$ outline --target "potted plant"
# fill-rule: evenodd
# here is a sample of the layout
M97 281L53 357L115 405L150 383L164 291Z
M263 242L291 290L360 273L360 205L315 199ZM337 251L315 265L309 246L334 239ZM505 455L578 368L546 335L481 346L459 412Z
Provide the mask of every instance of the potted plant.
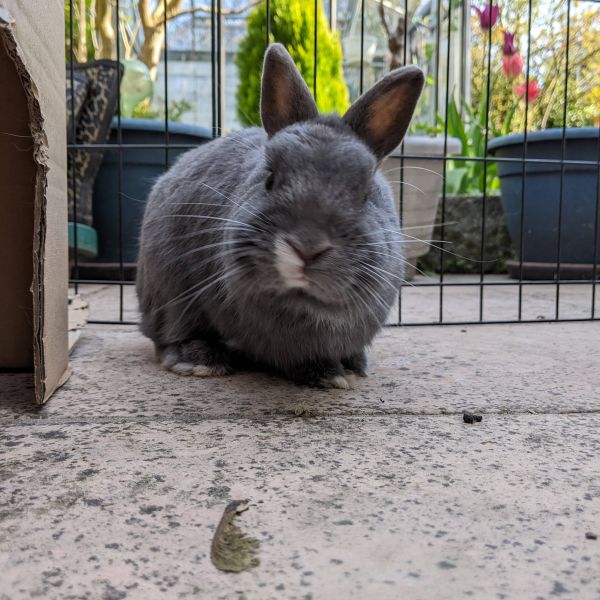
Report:
M525 145L525 134L519 133L493 139L488 148L495 157L519 159L525 155L529 158L559 160L563 158L570 161L587 161L587 165L568 164L562 168L560 163L529 163L524 170L520 162L499 162L497 166L501 183L502 201L506 220L515 251L523 261L523 277L530 279L545 279L566 278L578 279L591 278L600 261L600 224L597 212L598 194L598 167L594 160L598 156L599 140L599 127L559 128L528 132ZM515 278L521 275L520 262L509 263L509 271Z
M67 55L72 57L78 68L94 59L115 63L119 57L123 73L119 87L120 111L106 130L106 139L97 139L94 143L150 145L154 144L197 145L212 139L211 132L205 128L178 122L192 106L185 100L171 100L165 116L164 102L156 102L155 85L165 38L165 18L168 24L181 15L211 11L204 5L188 8L179 0L136 0L115 5L111 0L80 0L73 2L66 0L65 5ZM81 258L79 276L114 278L120 273L120 260L126 263L128 276L133 276L139 230L147 195L155 179L185 150L180 148L171 150L144 148L116 151L74 151L94 155L100 169L94 172L87 207L78 214L86 214L86 223L77 223L79 254ZM221 10L221 15L242 12L247 9L246 5L234 10ZM70 236L73 246L75 239L74 225L70 223ZM114 14L119 5L119 15Z
M506 273L506 260L514 257L498 191L500 185L496 173L496 164L457 159L448 162L446 173L446 193L444 203L439 202L433 238L439 239L443 236L443 247L450 251L444 254L443 271L450 273ZM463 156L475 158L485 156L485 113L487 101L484 93L476 110L463 101L461 114L453 97L448 104L448 133L460 140ZM441 263L438 250L422 257L419 264L420 269L428 271L439 271ZM442 115L438 115L438 130L444 130L446 126ZM510 131L510 118L505 121L504 131ZM501 135L499 131L492 129L491 135ZM482 237L484 243L482 259L481 250Z
M415 275L418 260L428 254L432 247L431 242L433 235L443 182L442 172L444 161L440 159L446 154L460 154L462 144L455 138L449 136L446 143L443 136L414 135L407 135L402 145L385 159L382 168L392 187L398 210L401 218L402 228L407 238L408 243L404 245L403 251L406 261L404 277L408 281ZM422 155L424 158L403 158L405 155Z
M384 4L383 0L379 0L377 9L381 26L385 34L388 52L387 61L390 70L400 67L407 58L426 70L426 81L430 90L426 88L412 126L402 144L384 161L383 170L392 186L405 235L411 238L403 249L406 260L404 278L409 281L416 272L418 259L428 254L432 246L427 240L431 240L435 223L443 181L444 160L433 158L451 154L459 154L462 149L461 141L451 135L443 136L435 127L427 127L420 117L424 112L422 104L432 104L433 97L438 93L432 77L427 72L431 65L431 32L422 22L423 14L416 18L414 14L409 14L406 20L402 12L396 15L396 25L392 25L392 11ZM405 39L410 46L425 49L408 54L404 47ZM424 158L404 158L404 155L422 155ZM408 32L404 31L405 22L408 26ZM423 39L418 41L420 35Z
M597 41L600 30L596 11L587 7L566 15L567 6L562 6L548 18L560 26L541 27L526 58L519 53L519 36L513 32L526 30L527 15L506 9L505 22L512 24L512 31L502 29L502 39L494 46L494 56L501 57L503 78L494 86L494 95L504 99L504 106L512 106L507 114L512 127L504 127L501 135L489 142L488 151L494 158L517 159L513 162L496 162L503 208L514 251L520 260L507 262L510 275L529 279L590 278L599 257L593 254L600 246L597 206L598 192L598 129L600 122L600 76ZM587 161L588 165L559 164L562 158L572 161ZM556 161L552 163L533 162L521 163L522 158ZM567 34L571 39L567 65Z

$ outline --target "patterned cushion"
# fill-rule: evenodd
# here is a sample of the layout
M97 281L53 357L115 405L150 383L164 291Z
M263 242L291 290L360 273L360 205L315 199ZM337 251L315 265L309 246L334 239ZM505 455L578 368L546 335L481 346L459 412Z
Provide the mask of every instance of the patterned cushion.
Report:
M67 81L67 143L75 143L73 136L73 132L76 128L77 124L80 120L81 112L88 94L88 78L84 72L73 70L73 76L71 82L71 70L68 64L66 77Z
M88 83L88 93L82 106L74 138L76 144L103 144L107 142L110 132L111 121L117 110L118 104L118 85L124 69L118 62L110 60L99 60L82 64L74 65L75 72L84 74ZM77 222L92 226L92 201L93 185L105 151L80 149L69 151L69 221L75 221L74 206L77 199Z

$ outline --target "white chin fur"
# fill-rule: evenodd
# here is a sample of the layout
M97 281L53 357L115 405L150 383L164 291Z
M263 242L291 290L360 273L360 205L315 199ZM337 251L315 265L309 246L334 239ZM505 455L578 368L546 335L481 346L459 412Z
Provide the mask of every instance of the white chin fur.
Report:
M275 264L278 271L283 280L284 284L287 288L303 288L308 287L309 283L305 277L303 272L304 262L296 253L292 247L284 240L278 236L275 241Z

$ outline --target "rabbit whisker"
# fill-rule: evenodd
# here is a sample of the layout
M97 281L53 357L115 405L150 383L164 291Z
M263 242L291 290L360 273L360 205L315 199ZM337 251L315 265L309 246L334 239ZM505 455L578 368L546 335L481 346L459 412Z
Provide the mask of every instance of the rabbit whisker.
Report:
M189 300L186 306L181 312L178 317L176 323L180 320L199 297L206 291L215 285L235 275L243 269L240 268L228 269L225 273L217 273L221 276L212 281L208 284L204 286L199 290L195 291L189 296L185 298ZM179 301L185 301L183 299Z
M404 166L399 165L399 166L389 168L381 173L388 173L396 170L405 169L413 169L426 171L437 176L442 180L444 180L444 176L434 170L422 167L409 165L402 165Z
M423 190L416 185L405 181L398 180L394 180L392 181L388 180L388 183L393 184L397 184L406 185L417 190L418 192L422 194L427 194Z
M243 249L237 248L232 248L220 252L215 256L210 256L193 265L196 270L203 266L219 260L225 257L236 256L243 256L247 253ZM208 246L197 248L176 256L171 260L164 263L165 267L173 264L185 257L201 251L211 247L211 245Z
M191 238L200 237L206 234L213 233L220 233L232 231L239 232L247 233L247 229L237 226L226 226L224 227L220 227L205 229L175 236L174 235L171 239L175 240Z
M256 218L264 224L267 224L260 215L235 201L234 199L228 196L219 190L203 182L198 182L202 185L210 189L214 192L220 195L230 202L231 202L240 208L244 210Z
M361 250L361 254L352 254L360 257L362 253L370 253L387 257L391 256L396 259L401 261L406 265L414 266L415 270L425 277L434 280L430 277L424 272L414 265L408 260L402 256L392 253L385 253L376 251L368 250ZM409 285L414 287L414 284L410 283L409 281L403 280L402 285Z
M405 235L413 240L417 241L421 241L434 248L436 248L441 251L462 259L477 263L492 263L497 262L501 259L485 260L485 261L473 259L453 252L444 248L435 245L428 242L415 237L404 234ZM434 240L432 241L441 242L438 240Z
M244 223L240 221L230 219L222 217L218 217L203 215L192 215L177 214L173 215L168 215L147 221L148 222L154 222L169 218L199 219L203 219L214 220L233 223L240 225L247 229L262 232L260 229L250 224Z
M373 317L378 320L378 316L371 305L368 301L369 299L373 299L381 308L387 312L389 308L381 299L378 295L375 295L372 289L363 281L361 287L356 290L356 296L362 300L362 304Z
M444 226L455 225L459 222L455 221L445 221L447 222L439 223L433 223L432 226L435 227L439 227ZM414 225L412 226L406 227L402 227L402 231L407 230L423 228L423 225Z
M176 296L160 306L153 309L149 314L154 314L170 305L184 300L188 293L189 293L206 283L212 280L216 277L221 274L221 271L217 271L208 277L192 285L182 292Z

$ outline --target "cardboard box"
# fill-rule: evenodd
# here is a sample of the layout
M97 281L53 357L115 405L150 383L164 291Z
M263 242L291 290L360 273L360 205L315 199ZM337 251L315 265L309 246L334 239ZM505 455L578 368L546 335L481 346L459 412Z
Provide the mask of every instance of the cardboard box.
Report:
M64 36L64 5L62 0L0 0L0 370L33 370L35 379L35 401L41 404L68 378L67 308L68 276L65 73Z

